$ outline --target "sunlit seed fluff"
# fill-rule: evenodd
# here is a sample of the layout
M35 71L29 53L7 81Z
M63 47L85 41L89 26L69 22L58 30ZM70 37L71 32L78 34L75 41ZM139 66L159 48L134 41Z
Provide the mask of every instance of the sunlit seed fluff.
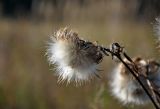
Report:
M150 65L153 69L153 65L154 67L155 72L150 74L153 74L151 75L150 75L150 79L152 79L154 83L155 83L157 87L160 87L160 69L158 65L158 67L156 66L157 64L156 65L157 62L153 60L151 62L150 60ZM155 34L155 35L157 38L158 47L157 47L160 51L160 17L159 17L157 18L156 19L156 23L154 23L154 27L153 27Z
M147 103L149 100L148 96L146 94L142 88L137 81L127 69L121 62L115 69L112 73L112 78L110 83L111 87L111 90L114 96L118 99L125 104L136 104L138 105ZM135 58L134 61L137 65L138 66L140 71L142 72L140 73L146 72L146 71L145 67L147 63L145 62L147 61L140 59L142 58ZM129 66L130 64L130 62L129 62L125 60L124 61L128 63ZM146 82L142 80L145 86L146 86Z
M74 81L77 83L89 80L95 73L97 73L98 64L101 60L102 59L102 55L98 47L94 44L90 42L85 41L79 38L78 34L67 28L63 28L65 29L61 29L56 32L55 32L54 36L51 37L52 41L49 45L49 47L47 51L48 59L51 64L55 64L56 66L56 73L59 77L59 81L64 81L66 80L69 84L69 82Z
M156 36L158 40L159 43L160 39L160 18L156 18L156 23L155 23L153 28Z
M160 68L159 63L154 60L148 60L148 73L149 71L148 76L149 80L153 83L155 87L160 88Z

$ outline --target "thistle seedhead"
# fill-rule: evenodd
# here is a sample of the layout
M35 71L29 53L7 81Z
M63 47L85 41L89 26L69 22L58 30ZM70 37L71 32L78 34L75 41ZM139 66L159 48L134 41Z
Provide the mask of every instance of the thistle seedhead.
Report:
M157 48L159 51L160 47L160 18L156 18L155 20L156 20L153 26L153 28L156 38Z
M113 95L116 97L125 104L144 104L151 100L149 98L148 96L140 84L138 83L137 78L135 78L129 70L121 63L120 62L116 69L113 73L111 85ZM148 59L150 60L146 60L140 57L135 57L137 58L133 58L132 61L128 61L127 59L124 59L124 61L138 77L141 82L142 82L144 86L149 92L153 91L153 87L155 88L160 87L160 76L159 63L154 60ZM148 82L152 84L154 86L150 86L148 83Z
M152 59L150 60L148 60L147 68L148 72L147 76L150 81L155 85L153 86L160 87L160 64L156 61Z
M76 81L76 83L77 83L88 80L95 75L96 72L97 74L98 65L101 61L103 58L103 56L98 46L95 44L91 42L87 41L81 39L77 33L67 28L63 28L65 29L61 29L54 33L54 36L51 37L52 41L49 45L47 52L49 62L56 65L56 70L57 74L59 77L59 81L62 81L67 80L68 84L71 81Z
M155 21L157 22L154 23L154 27L153 28L156 34L156 35L160 41L160 18L156 18Z
M121 63L119 63L119 64L113 73L113 75L111 81L111 87L113 95L125 104L143 104L149 101L149 99L147 95L143 89L134 77L126 67ZM145 67L147 63L145 60L139 57L135 57L137 58L132 59L135 65L132 65L134 64L130 62L125 59L124 60L130 67L133 71L136 70L137 70L142 73L142 74L146 72L146 67ZM147 85L147 84L144 78L140 78L143 82L146 87Z

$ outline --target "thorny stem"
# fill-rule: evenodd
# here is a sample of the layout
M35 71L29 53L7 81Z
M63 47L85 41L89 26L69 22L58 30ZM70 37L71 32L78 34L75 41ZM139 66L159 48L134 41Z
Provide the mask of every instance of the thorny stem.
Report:
M131 73L135 78L141 86L148 96L155 107L156 109L160 109L159 105L157 104L153 97L149 92L145 86L144 86L143 82L139 79L138 75L136 74L137 72L138 73L137 69L136 71L136 73L130 68L126 62L122 59L121 53L123 52L124 57L126 58L131 62L133 62L131 58L124 52L119 50L118 49L121 49L123 47L119 46L119 45L117 42L116 44L118 44L118 46L115 47L119 47L115 50L117 51L117 49L118 51L119 52L115 52L113 49L113 46L112 49L104 48L102 46L103 51L104 49L103 53L105 50L105 54L107 52L111 54L113 59L113 56L118 58L124 65ZM116 43L112 43L114 44Z

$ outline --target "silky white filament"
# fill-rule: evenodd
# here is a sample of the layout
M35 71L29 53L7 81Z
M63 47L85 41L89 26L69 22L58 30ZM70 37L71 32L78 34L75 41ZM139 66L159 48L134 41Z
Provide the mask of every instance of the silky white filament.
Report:
M74 81L77 83L82 82L88 80L94 76L97 71L98 67L98 63L101 61L102 57L102 55L100 51L96 45L90 42L85 41L80 39L78 36L78 34L66 28L62 29L61 29L56 32L55 32L54 36L51 37L52 41L49 45L47 52L49 62L56 65L56 73L59 77L59 81L64 81L66 80L69 84L69 82Z
M136 104L138 105L146 103L150 100L149 99L147 95L140 85L137 81L132 75L125 67L121 62L115 69L112 73L113 73L110 85L111 85L112 92L115 97L119 99L119 100L125 104ZM136 64L141 67L142 73L145 69L146 61L137 58L136 61L137 61ZM145 86L146 82L142 80Z

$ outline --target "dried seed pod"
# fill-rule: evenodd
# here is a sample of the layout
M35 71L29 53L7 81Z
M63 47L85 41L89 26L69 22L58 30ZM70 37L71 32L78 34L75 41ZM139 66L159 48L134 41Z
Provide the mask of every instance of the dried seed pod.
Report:
M148 102L149 100L149 99L145 92L138 82L137 81L125 66L121 63L117 66L117 67L113 73L110 85L111 85L111 87L113 95L125 104L143 104ZM124 60L130 67L133 70L138 70L142 75L146 73L146 68L147 62L141 58L137 57L138 58L134 58L133 61L136 66L136 69L133 63L132 63L126 60ZM144 78L139 77L145 86L147 87L147 84Z
M160 68L158 67L160 67L159 63L154 60L148 60L148 77L151 82L158 88L159 87L160 89Z
M157 18L155 19L156 21L153 26L153 29L157 40L156 41L157 45L157 49L160 50L160 18Z
M52 42L49 45L49 47L47 51L48 59L51 64L55 64L57 66L56 69L57 74L59 77L59 81L62 81L67 80L67 82L74 81L78 82L77 83L88 80L97 72L98 66L98 65L101 61L103 57L101 52L98 47L98 46L91 42L85 41L79 38L78 34L67 28L63 28L65 29L61 29L56 32L52 38Z

